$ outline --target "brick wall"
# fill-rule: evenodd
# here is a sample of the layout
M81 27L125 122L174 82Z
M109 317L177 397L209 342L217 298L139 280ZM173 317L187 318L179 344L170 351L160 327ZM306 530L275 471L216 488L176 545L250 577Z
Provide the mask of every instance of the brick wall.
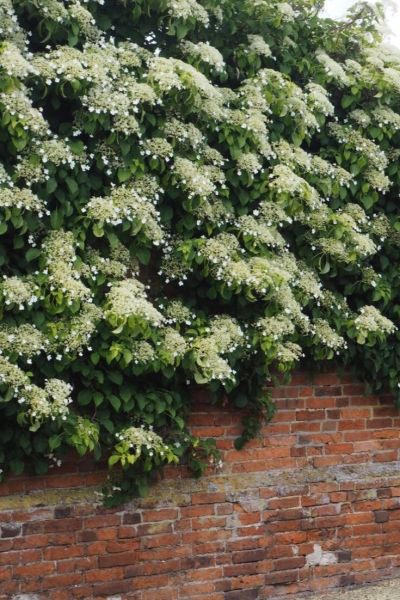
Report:
M325 375L315 376L297 375L291 385L273 391L279 409L272 423L241 452L234 451L233 442L240 430L240 414L206 405L203 398L195 398L191 429L201 436L215 436L224 456L224 468L197 481L187 477L183 468L171 468L146 499L129 503L117 510L105 510L98 502L95 492L106 473L89 469L87 463L74 461L42 478L13 478L0 486L0 599L61 600L104 598L115 600L251 600L290 597L295 594L375 581L400 574L400 418L389 397L363 397L363 388L347 376Z

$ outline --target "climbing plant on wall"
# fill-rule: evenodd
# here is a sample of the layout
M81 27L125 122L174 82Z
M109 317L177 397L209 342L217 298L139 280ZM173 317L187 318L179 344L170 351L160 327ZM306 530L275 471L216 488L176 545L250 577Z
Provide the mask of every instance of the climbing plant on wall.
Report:
M112 501L142 491L155 470L184 456L197 474L215 457L212 443L201 443L186 430L192 386L204 385L216 399L226 394L232 406L248 409L239 448L273 410L263 385L277 373L290 373L302 357L319 362L333 359L354 365L362 376L397 392L400 369L400 335L396 328L400 305L399 251L400 115L400 54L380 45L381 8L358 2L342 23L321 17L318 0L81 0L0 0L0 374L0 456L3 472L21 473L28 464L39 474L60 463L68 448L108 458L110 467L122 467L122 481L111 490Z

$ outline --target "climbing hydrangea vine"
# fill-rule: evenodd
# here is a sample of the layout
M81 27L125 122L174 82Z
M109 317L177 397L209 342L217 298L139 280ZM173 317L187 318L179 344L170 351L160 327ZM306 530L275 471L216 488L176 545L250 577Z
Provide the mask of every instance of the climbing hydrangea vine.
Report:
M216 401L226 394L231 404L247 410L239 448L274 411L264 385L281 373L289 373L301 360L323 362L330 359L355 367L360 375L399 394L400 358L398 257L400 241L399 185L400 181L400 54L380 44L381 9L359 1L341 23L322 17L320 0L65 0L0 0L0 392L2 473L20 473L29 464L38 474L59 463L69 448L109 459L110 468L119 465L123 480L111 488L109 503L143 490L156 470L185 456L196 474L216 458L212 442L200 443L186 428L193 386L205 386Z

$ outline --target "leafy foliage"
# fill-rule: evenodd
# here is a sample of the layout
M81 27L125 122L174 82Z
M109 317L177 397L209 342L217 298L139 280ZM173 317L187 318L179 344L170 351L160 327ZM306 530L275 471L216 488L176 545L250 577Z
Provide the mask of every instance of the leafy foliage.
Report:
M189 434L186 426L191 385L205 385L217 399L228 393L231 404L248 410L238 448L257 432L261 420L274 412L264 385L278 373L289 373L302 357L321 362L331 359L354 365L362 375L397 392L400 367L398 320L400 289L397 262L399 242L399 137L400 55L380 45L378 30L382 10L358 2L343 23L321 18L319 0L280 2L273 0L68 0L0 0L0 258L3 276L0 285L0 375L1 409L0 456L4 471L20 472L30 463L39 474L60 461L71 446L82 455L89 452L123 469L123 482L110 488L109 504L132 492L142 493L156 470L185 456L196 475L217 457L212 441L203 443Z

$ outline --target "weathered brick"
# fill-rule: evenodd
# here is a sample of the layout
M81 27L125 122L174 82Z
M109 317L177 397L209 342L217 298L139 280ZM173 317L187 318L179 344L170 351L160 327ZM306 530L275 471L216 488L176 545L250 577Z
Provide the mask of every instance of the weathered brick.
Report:
M265 558L265 549L253 549L255 550L239 551L233 553L232 558L233 563L244 563L260 561Z
M389 515L388 511L384 510L375 510L374 513L375 522L378 523L384 523L388 521L389 519Z
M123 515L122 519L122 523L126 525L126 524L130 525L135 524L137 524L141 522L141 514L137 512L133 512L133 513L129 512L125 512Z
M224 593L224 600L257 600L259 597L259 588L252 588L254 589L241 590L229 591Z
M1 537L4 538L12 538L20 535L22 530L21 525L22 524L16 523L6 523L1 526Z
M388 397L364 397L360 386L347 375L340 377L328 373L317 377L312 385L301 375L293 383L273 390L278 409L277 417L241 453L233 449L234 437L240 433L240 413L208 405L203 391L200 404L194 405L193 423L201 436L213 430L225 459L222 479L211 471L197 484L187 479L187 467L169 467L165 472L165 480L144 500L134 501L124 508L106 509L94 503L81 501L64 504L64 489L96 484L104 478L104 472L93 470L93 464L79 465L73 459L63 465L63 471L39 479L17 478L0 486L0 496L29 491L24 498L27 508L9 507L0 514L0 599L13 597L22 587L27 594L47 594L52 600L97 599L114 596L131 600L176 600L183 597L204 600L242 600L272 597L372 581L387 576L400 565L400 534L396 525L400 518L400 476L385 467L384 476L371 472L373 463L390 463L398 459L400 446L400 420ZM42 501L48 488L57 495L62 490L55 504L48 507ZM352 465L349 472L342 470L340 484L333 478L343 465ZM41 493L41 506L29 501L33 493ZM309 554L317 558L312 570L306 566ZM321 548L321 564L315 547Z

